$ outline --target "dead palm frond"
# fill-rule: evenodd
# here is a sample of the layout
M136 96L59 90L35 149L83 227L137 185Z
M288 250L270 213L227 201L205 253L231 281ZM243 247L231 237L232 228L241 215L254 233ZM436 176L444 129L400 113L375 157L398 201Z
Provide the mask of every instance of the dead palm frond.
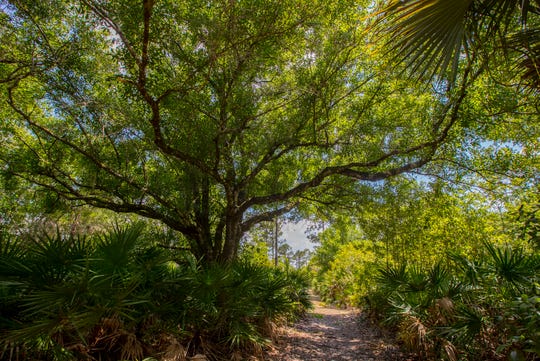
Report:
M427 341L427 337L428 329L419 318L412 315L407 315L409 316L403 318L399 326L399 337L401 341L405 344L406 348L412 351L419 352L424 352L428 348Z
M162 358L163 361L186 361L187 359L187 351L184 346L181 345L176 338L172 338L170 343L166 349Z
M459 353L457 349L452 343L447 340L446 339L443 343L443 349L449 361L458 361L458 357Z

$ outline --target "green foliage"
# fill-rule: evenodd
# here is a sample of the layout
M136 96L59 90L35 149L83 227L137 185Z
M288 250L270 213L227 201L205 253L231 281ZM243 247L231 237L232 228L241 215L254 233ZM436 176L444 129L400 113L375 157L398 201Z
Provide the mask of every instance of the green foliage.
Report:
M374 8L371 1L234 1L145 1L132 4L122 0L62 0L43 4L26 1L4 1L0 11L0 170L3 181L26 195L19 200L25 203L40 202L45 211L66 210L67 202L136 215L161 222L182 235L191 251L208 262L235 260L243 234L255 226L309 203L328 204L355 202L369 184L426 167L431 161L438 164L428 170L441 176L465 158L461 151L465 146L469 155L487 143L506 137L505 127L513 128L512 138L522 137L518 146L498 150L496 173L515 174L506 165L521 164L521 146L536 155L537 111L533 104L521 104L504 86L488 101L501 107L486 107L484 96L495 88L492 80L467 57L457 57L464 71L453 89L424 82L413 83L390 65L389 58L374 51L364 27L367 12ZM491 168L480 163L469 168L492 174ZM9 208L13 198L0 207ZM28 186L31 193L19 190ZM527 166L536 171L536 163Z
M215 341L224 342L226 347L221 353L226 354L230 348L247 348L257 345L264 345L270 341L266 338L273 333L273 323L293 319L304 312L309 305L306 278L295 271L289 272L241 261L230 265L213 264L202 268L192 275L190 286L192 290L186 300L185 313L185 324L191 338L190 345L194 350L212 354L217 351L206 345L216 346Z
M508 330L512 337L505 346L522 355L523 360L526 353L540 355L540 285L535 283L533 289L517 298L511 304L505 311L505 319L509 320Z
M304 312L310 305L307 295L307 276L297 271L283 271L245 261L225 265L215 264L198 265L189 254L157 246L148 237L141 223L125 226L117 226L107 234L92 238L71 238L60 234L27 240L6 236L0 239L0 311L1 359L9 360L15 352L20 357L42 360L70 360L90 358L105 360L139 360L146 356L155 356L173 348L180 354L206 353L212 360L224 357L235 350L248 350L252 352L268 342L275 323L293 319Z
M517 214L518 219L519 223L518 231L518 235L529 242L532 246L538 250L540 250L540 203L533 203L529 205L522 204L519 208Z
M376 257L368 242L362 242L358 241L345 244L339 247L335 255L335 258L330 262L329 267L323 274L319 272L319 276L314 284L316 290L324 301L334 303L342 306L353 305L359 305L363 297L367 295L369 291L371 278L374 274L376 267Z
M353 213L346 216L335 216L334 220L319 236L320 243L311 260L310 266L314 273L314 286L319 293L330 301L345 305L358 305L374 286L378 276L374 270L382 265L388 266L385 272L391 272L387 279L396 283L386 285L391 289L405 286L405 270L401 268L406 264L440 264L440 268L435 268L431 276L434 282L437 277L444 278L444 273L450 259L447 251L452 250L456 253L474 255L481 253L482 239L489 236L500 242L510 240L509 235L504 232L499 223L500 215L489 210L475 195L458 193L443 189L441 184L436 182L427 189L425 185L413 180L400 178L366 192L360 206ZM422 275L418 275L415 280L409 280L408 287L420 289L426 285Z
M394 50L429 66L411 69L426 75L451 67L456 70L437 85L428 78L414 83L395 68L387 55L376 51L362 27L374 1L271 0L213 1L56 0L47 2L2 1L0 7L0 123L1 229L24 237L6 236L0 240L0 325L5 349L18 350L27 358L138 358L159 353L175 342L186 345L188 354L203 351L212 358L225 349L258 347L265 343L273 322L299 314L308 306L305 274L269 268L259 239L236 260L244 233L294 209L346 210L347 215L332 215L311 264L315 286L329 301L355 305L367 296L374 311L399 330L403 341L427 355L454 359L463 343L471 355L496 341L503 323L494 316L495 306L515 313L512 332L526 332L524 340L503 340L505 353L536 348L535 322L517 309L533 310L530 273L539 263L527 247L499 248L500 243L514 243L495 208L521 191L537 187L540 132L538 94L525 92L507 65L518 57L531 90L538 89L537 33L538 11L531 1L432 0L394 1L381 23L392 26ZM135 215L160 223L152 236L139 225L117 227L106 235L94 236L97 230L65 226L90 211L72 212L67 203ZM538 208L519 210L528 247L538 247ZM490 39L507 39L509 52L501 56ZM429 176L454 182L453 188L439 181L428 184ZM183 236L162 234L163 225ZM484 191L498 191L492 204ZM376 278L374 265L387 267ZM275 241L276 266L280 249ZM433 43L430 34L443 37ZM305 255L296 254L299 265Z
M540 256L531 238L535 236L536 224L536 207L525 204L516 213L510 204L506 213L496 212L474 195L441 188L441 184L432 184L430 190L422 189L411 180L398 184L387 184L367 195L358 215L338 218L318 236L321 243L314 255L310 266L314 276L314 288L327 300L338 304L363 306L372 316L394 331L405 347L426 359L465 360L496 360L506 358L518 360L531 360L538 356L538 336L537 287L540 268Z
M538 311L538 276L540 269L540 255L527 252L524 248L503 247L485 243L485 252L479 261L472 261L466 257L453 255L454 264L451 269L437 263L429 269L403 265L380 269L377 279L377 286L369 298L369 308L372 315L396 329L400 338L409 349L431 359L457 360L458 356L465 360L499 359L505 355L512 359L530 359L540 355L538 351L538 323L540 319Z
M268 243L263 240L254 240L250 242L243 242L239 257L242 260L251 261L257 264L271 266L272 263L269 257L269 250Z

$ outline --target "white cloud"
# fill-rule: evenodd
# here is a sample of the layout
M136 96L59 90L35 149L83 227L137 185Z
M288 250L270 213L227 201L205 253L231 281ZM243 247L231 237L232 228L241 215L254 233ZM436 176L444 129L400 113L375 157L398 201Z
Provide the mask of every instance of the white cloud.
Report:
M303 220L296 223L290 222L286 223L282 225L282 238L292 247L293 251L306 249L307 248L311 250L315 247L308 239L305 233L308 227L308 222Z

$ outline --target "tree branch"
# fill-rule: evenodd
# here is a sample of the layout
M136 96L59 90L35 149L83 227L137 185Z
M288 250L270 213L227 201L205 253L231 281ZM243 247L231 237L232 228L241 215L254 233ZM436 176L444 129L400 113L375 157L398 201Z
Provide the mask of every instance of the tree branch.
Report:
M434 139L403 150L398 149L384 154L371 161L365 162L353 162L342 165L325 167L308 181L303 182L284 192L263 196L256 196L249 199L240 205L240 210L244 212L255 205L262 205L285 201L302 194L307 190L319 186L328 178L335 175L343 175L354 179L368 181L379 181L396 175L405 173L421 167L431 161L438 148L447 138L451 129L459 119L459 109L466 96L466 90L470 81L478 76L482 72L479 70L471 76L471 63L464 73L463 80L454 101L449 102L440 116L441 120L437 123L442 124L445 118L448 118L447 124ZM393 167L384 171L368 171L380 166L384 162L398 156L408 156L423 150L427 152L418 159L399 166Z
M250 229L253 225L266 221L270 221L280 216L289 212L299 204L296 202L291 202L285 206L271 211L265 212L252 216L246 220L242 222L240 226L241 228L241 232L244 233Z
M140 66L142 61L133 47L121 29L119 25L115 23L105 9L101 8L95 4L91 1L87 0L81 0L83 4L89 7L92 12L93 12L111 28L116 34L120 39L128 52L135 61L138 66Z

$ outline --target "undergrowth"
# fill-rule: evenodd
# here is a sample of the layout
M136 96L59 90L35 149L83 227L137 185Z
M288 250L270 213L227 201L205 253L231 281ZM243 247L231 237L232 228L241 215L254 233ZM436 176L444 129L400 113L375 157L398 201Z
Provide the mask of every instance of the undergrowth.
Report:
M166 249L145 238L142 224L136 224L124 227L117 227L107 234L91 238L65 236L61 234L25 239L3 235L0 241L0 360L140 360L151 357L156 360L181 360L201 352L211 360L229 359L244 354L257 354L270 342L277 324L298 317L310 306L307 293L307 277L295 270L282 270L240 261L227 264L203 264L185 252Z

